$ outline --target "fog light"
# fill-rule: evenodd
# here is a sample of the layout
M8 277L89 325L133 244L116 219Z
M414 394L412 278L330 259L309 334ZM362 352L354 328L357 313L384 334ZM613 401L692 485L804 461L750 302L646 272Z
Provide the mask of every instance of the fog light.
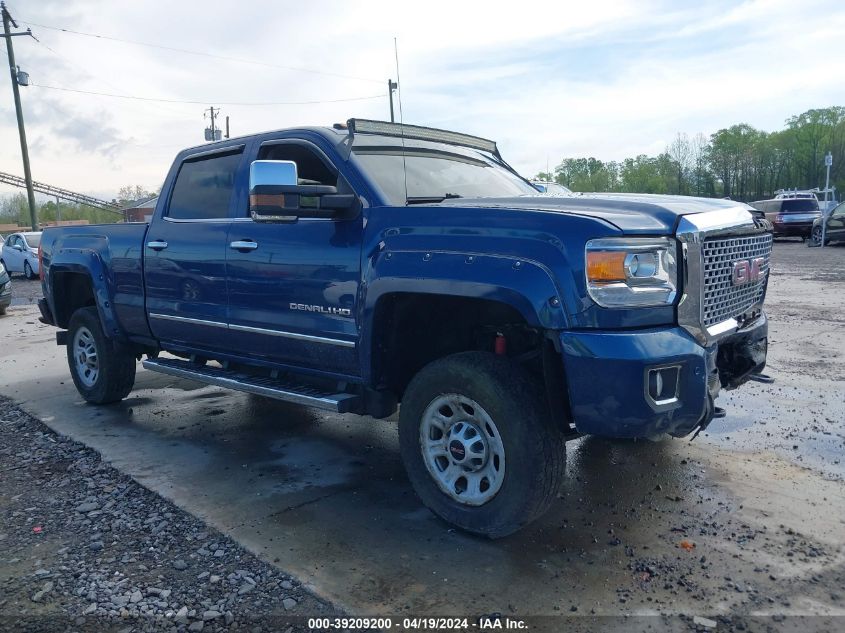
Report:
M677 401L678 397L678 389L680 366L672 366L656 368L647 370L646 383L647 394L652 403L659 406L673 403Z

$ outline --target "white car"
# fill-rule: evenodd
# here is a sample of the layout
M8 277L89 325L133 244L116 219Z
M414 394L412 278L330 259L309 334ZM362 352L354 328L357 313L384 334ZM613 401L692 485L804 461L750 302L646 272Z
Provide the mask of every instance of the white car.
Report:
M558 183L546 181L532 180L531 183L540 193L551 196L568 196L574 193L568 188Z
M35 279L39 274L38 249L41 238L41 232L22 232L9 235L3 243L0 258L10 276L14 273L23 273L27 279Z

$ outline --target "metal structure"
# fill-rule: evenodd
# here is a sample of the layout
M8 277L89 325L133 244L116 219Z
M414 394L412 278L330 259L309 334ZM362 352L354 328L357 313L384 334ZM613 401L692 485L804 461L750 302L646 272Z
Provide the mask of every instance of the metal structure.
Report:
M119 204L109 202L93 197L32 180L31 184L34 191L53 196L57 198L91 207L116 213L122 215ZM26 188L27 184L25 179L15 175L3 172L0 172L0 183L12 185L17 187Z
M29 77L27 73L20 70L16 63L12 38L16 36L33 36L30 29L24 32L11 32L11 27L19 28L17 24L10 14L4 2L0 2L0 14L2 14L3 32L2 37L5 39L9 64L14 103L19 133L24 173L24 186L27 190L31 224L32 230L37 230L38 223L34 195L34 189L31 174L27 143L19 87L29 85Z
M824 210L822 214L821 228L822 228L821 242L820 247L824 248L826 236L826 228L829 212L832 210L828 208L828 194L830 191L830 171L833 160L832 154L829 150L825 156L826 176L826 180L824 192Z

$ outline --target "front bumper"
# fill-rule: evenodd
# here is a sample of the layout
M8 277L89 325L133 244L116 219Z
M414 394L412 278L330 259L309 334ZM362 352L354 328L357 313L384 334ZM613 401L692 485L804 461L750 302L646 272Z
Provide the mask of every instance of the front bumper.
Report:
M672 327L634 331L608 332L569 331L560 333L560 339L573 421L579 433L621 438L654 438L666 433L679 437L709 423L714 413L713 402L721 387L733 388L745 382L751 374L761 372L764 366L768 323L764 312L754 323L708 347L703 347L682 327ZM655 392L657 374L664 376L660 390Z

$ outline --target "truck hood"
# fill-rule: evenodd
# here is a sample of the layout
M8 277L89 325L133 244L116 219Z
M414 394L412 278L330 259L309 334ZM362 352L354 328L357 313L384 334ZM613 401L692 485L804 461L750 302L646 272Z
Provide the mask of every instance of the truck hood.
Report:
M626 234L673 234L679 218L685 215L731 208L752 209L747 204L731 200L694 197L644 194L587 193L568 196L554 196L532 195L503 198L459 198L446 200L440 205L468 208L505 208L519 210L568 214L590 217L606 221Z

